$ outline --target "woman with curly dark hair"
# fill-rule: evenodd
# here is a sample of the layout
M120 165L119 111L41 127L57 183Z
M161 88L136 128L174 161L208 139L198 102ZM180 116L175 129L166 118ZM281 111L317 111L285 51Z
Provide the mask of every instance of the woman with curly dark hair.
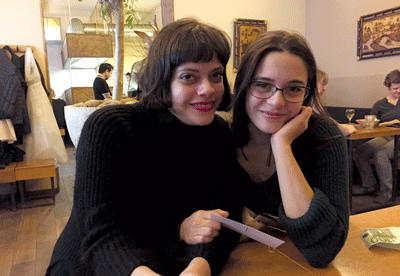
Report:
M102 108L91 115L84 125L76 153L76 177L72 213L66 226L56 244L47 275L183 275L217 275L238 239L238 233L221 228L221 224L210 219L212 213L240 221L241 209L234 184L237 179L234 173L237 162L230 130L226 122L214 114L218 110L224 110L230 105L230 91L226 75L226 67L230 54L230 41L225 33L216 28L191 19L181 19L164 27L156 37L150 48L144 67L140 74L139 86L143 94L143 101L133 105L118 105Z

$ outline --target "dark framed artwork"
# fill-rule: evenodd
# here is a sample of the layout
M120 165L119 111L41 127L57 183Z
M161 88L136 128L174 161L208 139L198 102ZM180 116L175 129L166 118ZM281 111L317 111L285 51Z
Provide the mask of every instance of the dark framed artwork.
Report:
M250 43L254 41L257 36L267 30L267 26L266 21L262 20L242 19L235 19L234 24L234 45L233 68L235 73L239 66L243 53L250 44Z
M400 55L400 7L394 8L363 16L360 17L358 21L357 53L357 58L358 60L382 57L396 55Z

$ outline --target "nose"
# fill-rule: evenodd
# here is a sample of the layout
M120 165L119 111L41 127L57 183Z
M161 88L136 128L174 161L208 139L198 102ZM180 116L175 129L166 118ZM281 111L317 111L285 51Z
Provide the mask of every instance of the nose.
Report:
M273 95L269 98L267 100L269 105L273 105L275 107L280 107L285 105L286 103L286 101L283 95L283 91L281 89L277 89Z
M203 80L202 80L198 87L198 95L203 96L209 97L210 96L214 95L215 93L216 92L212 82L210 80L206 79L205 79Z

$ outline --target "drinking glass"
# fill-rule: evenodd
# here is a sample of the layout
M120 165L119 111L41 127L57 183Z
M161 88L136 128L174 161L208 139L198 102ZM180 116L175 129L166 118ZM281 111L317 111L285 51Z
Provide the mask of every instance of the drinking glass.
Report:
M365 120L366 130L372 130L374 128L376 117L375 115L365 115Z
M345 114L349 121L349 124L351 124L351 121L355 114L355 110L353 109L346 109L345 112Z

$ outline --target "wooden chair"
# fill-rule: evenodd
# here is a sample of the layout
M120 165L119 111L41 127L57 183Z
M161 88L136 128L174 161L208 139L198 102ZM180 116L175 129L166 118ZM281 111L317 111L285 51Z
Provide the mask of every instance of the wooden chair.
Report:
M16 209L15 195L16 189L16 180L15 169L16 165L15 163L11 163L4 169L0 170L0 184L8 183L10 188L10 192L11 200L12 211L15 211Z
M42 160L37 160L25 161L16 163L15 174L16 179L20 193L21 197L21 208L28 208L24 206L26 198L32 198L34 199L51 197L53 201L49 204L45 204L30 206L28 207L35 207L47 205L55 205L55 196L59 189L59 179L58 170L55 166L54 159L44 159ZM25 188L25 180L38 179L42 178L50 178L51 182L51 189L47 189L36 191L31 191L27 192ZM57 187L55 187L55 178L57 178Z

